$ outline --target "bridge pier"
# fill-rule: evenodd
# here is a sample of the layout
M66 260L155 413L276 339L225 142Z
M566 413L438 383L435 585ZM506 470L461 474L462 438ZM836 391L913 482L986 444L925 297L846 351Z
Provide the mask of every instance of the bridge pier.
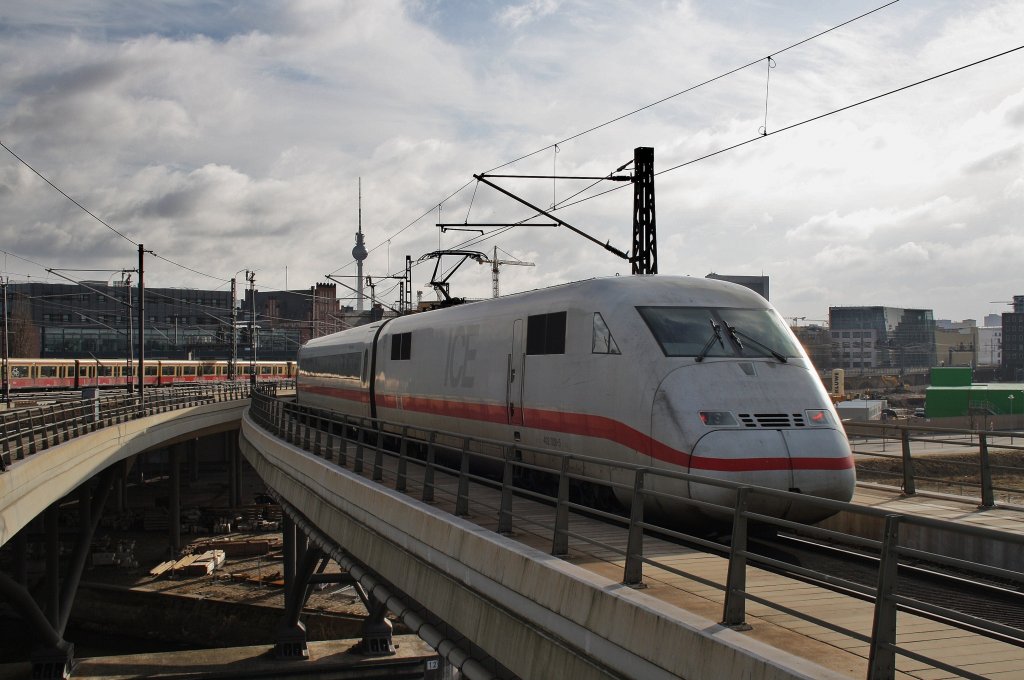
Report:
M45 572L45 601L42 608L27 589L27 546L18 548L16 554L15 579L0 573L0 594L4 595L35 632L36 645L31 654L32 677L41 680L63 680L69 677L74 664L74 645L63 638L79 583L87 560L92 540L105 504L112 488L116 470L113 465L103 472L94 491L87 480L77 490L79 521L79 533L62 583L60 569L59 500L52 503L43 514L44 542L46 549ZM19 531L18 542L22 547L27 539Z
M275 637L275 658L293 660L309 659L305 625L300 620L301 612L311 594L315 584L326 583L352 584L368 612L363 627L363 636L359 646L361 653L367 656L385 656L397 654L393 642L393 626L387 618L387 605L367 592L353 576L347 573L331 574L323 573L330 559L318 545L310 541L309 537L301 531L288 513L283 513L282 522L285 611Z
M306 535L300 535L295 524L285 514L282 518L285 613L276 633L275 658L292 660L309 659L305 625L298 619L309 594L309 580L321 555L318 549L309 545Z
M171 554L176 557L181 550L181 454L184 444L175 444L168 449L169 476L169 503L168 512L169 546Z

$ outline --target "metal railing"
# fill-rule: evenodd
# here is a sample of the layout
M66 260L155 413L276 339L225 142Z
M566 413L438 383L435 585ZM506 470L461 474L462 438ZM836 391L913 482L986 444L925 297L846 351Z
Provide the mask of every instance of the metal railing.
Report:
M626 464L443 431L425 431L378 420L352 417L277 400L254 392L250 416L267 431L328 461L383 483L386 474L397 491L409 493L411 465L421 469L416 481L423 502L437 501L436 495L446 493L456 515L468 515L472 499L476 514L495 513L499 532L511 532L514 522L550 531L552 555L568 555L570 537L623 555L623 584L640 586L647 566L723 591L722 625L744 629L747 601L755 602L870 645L867 680L895 678L896 656L901 655L965 677L980 677L946 662L913 651L897 643L898 612L938 618L944 623L1016 646L1024 646L1024 629L984 620L940 603L922 601L900 591L897 575L901 563L911 561L955 569L965 578L982 576L1024 587L1024 573L920 550L901 543L901 527L950 532L960 540L992 541L1000 549L1024 550L1024 536L910 515L893 514L872 508L761 487L737 484L668 470ZM753 594L745 584L750 566L775 569L874 603L874 624L870 636ZM876 555L877 579L873 587L835 575L786 563L748 548L751 523L798 531L801 535L850 546ZM864 538L771 516L757 511L774 503L788 503L872 517L885 525L881 540ZM645 555L645 540L652 531L727 556L728 564L724 580L715 581ZM645 517L645 507L655 500L668 500L732 522L732 541L727 546ZM632 497L627 516L589 507L573 499L570 490L578 482L595 482L622 490ZM621 526L628 532L625 550L572 530L570 518L575 511ZM684 497L659 490L674 481L725 490L733 500L732 507ZM547 524L514 511L514 498L528 498L555 506L553 522ZM550 493L523 487L517 480L531 472L553 475ZM471 482L500 491L497 507L480 498L471 498ZM500 478L474 473L474 463L500 470ZM551 464L527 463L520 459L522 453L532 453ZM456 484L438 484L437 474L457 476ZM581 473L584 468L603 472L592 476ZM394 462L385 467L385 456Z
M138 395L121 393L109 395L100 394L97 398L62 402L8 411L0 413L0 474L16 462L85 434L116 424L165 412L203 404L244 399L248 398L251 389L248 382L239 381L232 383L202 384L182 384L168 387L146 388L144 408L140 408Z
M845 427L855 454L863 459L858 465L858 477L878 477L883 485L894 486L909 495L916 494L920 486L939 491L958 491L958 495L964 495L964 489L971 489L982 507L994 507L998 495L1007 503L1024 504L1024 471L1020 462L1024 457L1024 445L1014 443L1015 438L1024 444L1024 433L938 427L923 425L864 422L846 422ZM941 447L944 451L913 454L913 443L930 447ZM859 445L858 437L865 437L864 444L881 445L883 451L870 451ZM1020 484L998 483L999 479L1020 479ZM1000 457L1010 458L1010 464L995 463ZM892 453L885 450L889 442L895 445Z

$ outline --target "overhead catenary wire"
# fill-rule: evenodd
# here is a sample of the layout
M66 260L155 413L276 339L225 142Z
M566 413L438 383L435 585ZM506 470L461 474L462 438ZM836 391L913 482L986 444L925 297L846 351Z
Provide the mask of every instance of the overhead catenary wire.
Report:
M760 57L750 62L650 103L601 123L592 126L582 131L488 170L483 174L488 174L502 168L538 154L557 146L576 139L688 93L746 69L761 62L766 57ZM825 35L900 2L893 0L848 20L771 53L776 56Z
M769 132L744 140L661 170L653 174L658 176L674 171L741 147L779 134L883 98L984 63L1024 49L1024 44L978 60L977 60L867 98L799 121ZM563 204L559 208L567 208L619 190L626 185L619 185L571 203Z
M138 243L100 218L75 199L69 195L20 156L4 143L0 140L0 147L2 147L23 165L39 177L50 186L99 223L117 235L131 243L137 247Z
M591 133L725 78L758 64L767 57L761 56L754 60L640 107L612 118L528 153L519 156L494 167L480 174L486 175ZM898 3L900 0L892 0L879 6L770 53L772 57L779 55L867 17ZM400 229L387 237L381 244L369 249L370 253L409 229L442 205L467 188L473 182L470 180ZM352 260L332 271L332 275L353 264L356 260ZM557 203L562 207L568 207L577 203L566 203L572 196ZM614 189L594 195L595 197L626 186L620 185Z

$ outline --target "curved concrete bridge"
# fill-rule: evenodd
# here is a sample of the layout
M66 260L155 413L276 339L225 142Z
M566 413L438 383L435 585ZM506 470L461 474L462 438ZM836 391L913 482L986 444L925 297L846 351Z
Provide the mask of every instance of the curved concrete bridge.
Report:
M249 403L248 386L217 386L209 388L152 390L143 409L134 396L115 396L52 407L3 414L0 463L0 547L8 543L36 517L44 517L46 552L46 596L41 607L26 589L25 542L15 542L15 575L0 573L0 595L9 601L33 629L40 648L32 654L33 678L69 678L74 657L74 646L63 637L95 530L112 487L123 486L127 460L147 450L167 447L205 435L236 430ZM73 493L78 497L79 534L65 573L61 573L58 503ZM180 446L172 450L172 475L180 474ZM171 522L172 545L180 545L179 523ZM178 484L172 485L171 513L177 513Z
M339 546L335 554L368 590L380 589L390 609L416 627L433 616L441 622L432 628L448 631L449 640L471 639L472 665L456 663L468 677L572 678L712 679L729 678L773 679L810 678L825 680L841 677L827 669L752 640L741 634L575 565L381 485L329 459L337 454L317 455L281 439L259 426L250 411L243 419L240 445L243 455L283 501L282 505L321 546ZM320 449L319 438L309 448Z
M68 572L62 575L55 559L47 565L50 595L39 606L16 579L0 573L0 590L24 615L45 647L33 657L35 677L69 677L74 646L62 638L93 532L121 464L137 454L209 434L241 428L240 450L280 499L297 526L323 554L335 558L357 582L381 620L386 606L470 677L679 678L830 678L829 671L743 638L732 631L581 568L393 490L291 444L265 430L248 415L249 398L239 395L193 395L173 408L156 406L144 417L126 410L74 417L64 422L42 415L28 424L32 436L23 435L0 476L0 546L39 515L45 518L48 547L57 554L56 503L77 492L83 530ZM292 625L279 630L279 640L304 633L297 622L302 597L291 595ZM310 581L313 562L306 568L291 567L291 591L303 590ZM178 467L172 459L172 478Z

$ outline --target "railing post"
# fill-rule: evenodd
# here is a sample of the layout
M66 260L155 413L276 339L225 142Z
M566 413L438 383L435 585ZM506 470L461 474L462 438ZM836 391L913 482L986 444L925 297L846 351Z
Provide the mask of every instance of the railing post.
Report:
M384 436L384 431L381 423L378 421L376 424L376 442L373 468L371 477L373 481L383 481L383 462Z
M28 409L27 413L29 425L29 438L28 455L33 455L37 452L36 443L36 436L34 419L32 415L33 409Z
M323 455L326 461L334 461L334 456L333 452L334 446L334 433L329 429L325 434L325 439Z
M568 534L569 512L568 504L569 498L569 479L568 472L570 460L568 456L563 456L561 462L558 486L558 495L556 507L555 523L553 539L552 556L564 556L568 554Z
M981 496L981 508L990 508L995 505L987 437L987 433L979 433L979 453Z
M910 432L908 428L904 427L901 432L902 457L903 479L903 494L912 495L916 494L915 480L913 459L911 453Z
M322 431L318 428L314 431L313 452L315 456L321 457L323 456L322 443ZM320 422L318 419L318 426Z
M745 622L745 595L746 581L748 524L746 515L749 491L749 487L740 487L737 491L733 522L731 543L722 624L736 629L749 630Z
M17 435L17 450L16 459L21 460L25 458L26 454L26 446L25 437L28 432L22 421L22 415L20 411L17 414L16 437Z
M5 470L7 466L12 465L11 437L5 427L5 431L3 434L3 450L0 454L0 470Z
M399 454L395 487L396 491L405 492L407 485L407 461L406 457L407 453L408 437L408 426L403 426L399 448Z
M505 452L498 523L497 532L501 534L512 534L512 511L514 476L513 447L506 447Z
M66 442L70 440L71 436L68 431L68 423L69 419L67 414L68 410L66 408L62 410L61 425L58 432L58 442Z
M897 605L892 599L895 589L898 576L898 558L897 549L899 537L899 525L900 517L896 515L888 515L885 522L875 599L874 616L871 639L867 680L892 680L895 676Z
M429 503L434 501L434 471L436 452L435 453L436 437L436 433L431 432L429 439L426 464L424 468L423 478L422 501Z
M358 426L356 449L354 458L353 471L357 474L361 474L363 470L363 457L364 435L366 428L363 422L361 421Z
M44 434L45 448L49 448L58 445L60 442L58 427L58 422L57 409L56 405L52 404L48 407L49 415L49 425L44 428ZM46 419L44 416L44 424ZM95 424L92 429L95 429Z
M630 510L630 518L623 580L623 584L634 587L641 587L643 574L644 506L644 496L645 470L637 469L634 476L634 484Z
M283 402L275 402L272 406L272 410L274 421L275 432L279 437L284 432L285 424L285 411Z
M455 512L456 516L469 516L469 443L470 439L468 437L463 439L463 445L461 450L460 469Z
M338 455L338 465L342 467L347 467L349 438L350 422L348 416L344 416L342 423L342 429L341 440Z

